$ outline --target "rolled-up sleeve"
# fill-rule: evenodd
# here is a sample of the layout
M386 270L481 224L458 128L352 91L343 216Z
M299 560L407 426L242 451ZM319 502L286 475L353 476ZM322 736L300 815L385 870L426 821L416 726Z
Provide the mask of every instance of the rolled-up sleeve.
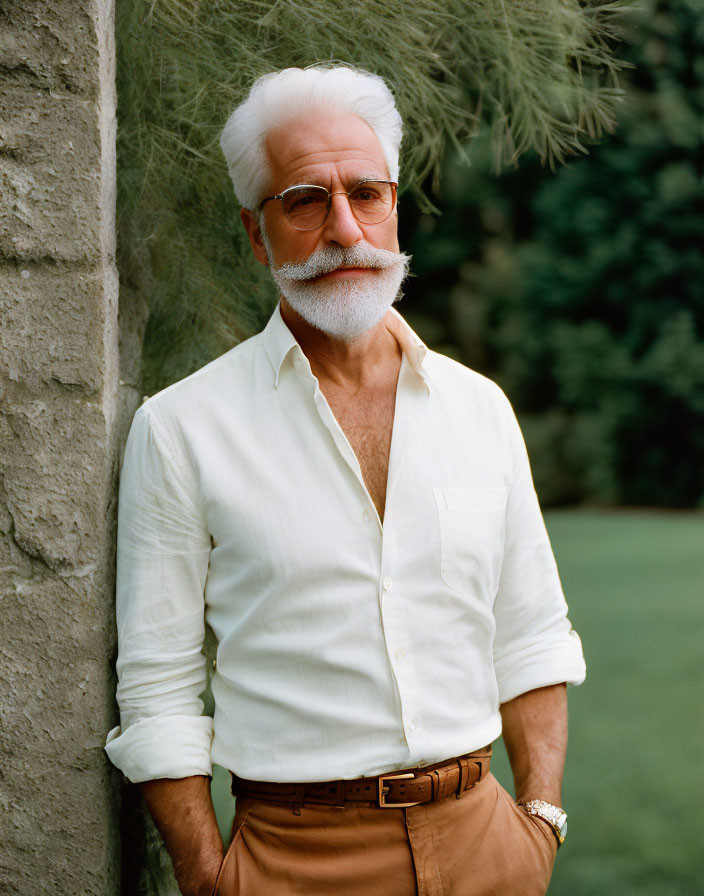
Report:
M494 606L496 629L493 652L500 702L506 702L532 689L564 682L575 685L582 683L587 673L580 638L571 626L557 568L532 480L528 458L522 435L510 405L506 401L507 427L513 460L514 476L507 507L504 550L499 586Z
M133 782L162 778L179 778L197 774L211 775L210 747L212 738L212 719L202 715L203 704L199 696L206 687L205 657L201 651L204 637L204 593L211 543L199 509L193 474L179 452L176 439L147 403L137 410L126 444L119 491L116 606L118 635L117 696L121 724L109 732L105 749L112 762Z

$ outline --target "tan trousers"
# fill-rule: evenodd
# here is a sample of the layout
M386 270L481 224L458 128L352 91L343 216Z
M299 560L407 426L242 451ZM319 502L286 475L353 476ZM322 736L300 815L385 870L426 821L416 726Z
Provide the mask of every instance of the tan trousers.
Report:
M374 803L348 803L343 807L305 804L297 816L290 805L238 797L231 842L222 865L214 896L439 896L545 896L558 844L546 823L525 814L490 773L473 788L460 795L404 809L380 808Z

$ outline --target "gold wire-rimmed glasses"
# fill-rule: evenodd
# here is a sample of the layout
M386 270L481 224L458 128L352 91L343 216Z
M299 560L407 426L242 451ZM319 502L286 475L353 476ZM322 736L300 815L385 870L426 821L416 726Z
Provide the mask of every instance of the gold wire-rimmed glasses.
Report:
M352 212L358 222L364 224L378 224L388 219L395 207L398 183L389 181L366 180L356 184L348 191L329 192L324 186L306 184L296 185L288 188L281 193L267 197L261 201L258 207L259 212L266 203L272 200L281 200L284 215L294 228L301 231L312 231L322 226L329 213L334 195L347 195Z

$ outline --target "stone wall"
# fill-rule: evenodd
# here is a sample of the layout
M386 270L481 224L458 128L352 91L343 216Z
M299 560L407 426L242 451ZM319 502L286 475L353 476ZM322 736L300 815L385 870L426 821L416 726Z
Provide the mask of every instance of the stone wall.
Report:
M118 777L102 750L106 732L114 723L114 603L114 538L118 453L136 401L137 389L120 388L120 377L137 380L138 372L119 370L118 277L115 262L115 104L112 0L0 0L0 819L0 892L14 896L118 894L120 886Z

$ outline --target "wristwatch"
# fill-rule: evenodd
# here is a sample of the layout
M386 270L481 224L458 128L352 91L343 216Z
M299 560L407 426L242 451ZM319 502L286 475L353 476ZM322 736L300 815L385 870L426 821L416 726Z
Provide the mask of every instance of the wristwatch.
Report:
M564 842L567 831L567 815L562 808L549 803L543 800L531 800L526 802L519 802L518 805L527 813L539 817L548 823L553 831L558 842L558 848Z

